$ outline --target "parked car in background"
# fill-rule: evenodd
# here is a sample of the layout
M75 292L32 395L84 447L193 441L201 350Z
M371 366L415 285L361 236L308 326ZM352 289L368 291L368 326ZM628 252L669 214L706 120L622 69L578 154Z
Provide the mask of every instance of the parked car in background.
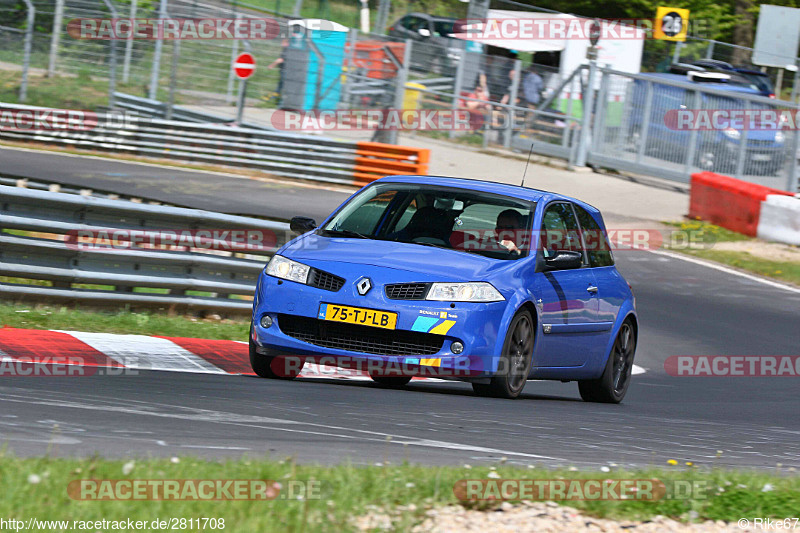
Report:
M670 126L666 118L673 111L683 109L724 110L747 109L777 109L769 104L741 97L745 95L763 96L757 88L731 83L727 74L697 71L686 75L671 73L652 73L643 75L645 79L638 79L631 85L632 95L626 100L632 102L627 115L629 136L628 151L639 152L645 142L643 152L646 156L682 163L692 142L693 131L686 129L680 130ZM700 169L729 174L736 172L743 134L742 130L729 127L725 129L697 131L697 147L693 164ZM775 175L782 169L786 155L786 136L781 130L748 129L746 139L746 148L743 173L753 175ZM676 81L726 91L724 96L700 92L700 101L696 99L695 92L687 88L653 82L653 93L650 105L649 120L645 120L647 89L646 79L657 81Z
M411 67L416 70L424 72L433 72L444 75L453 75L455 68L463 53L464 42L449 37L455 32L454 27L457 19L437 16L416 12L405 15L388 28L388 35L393 38L414 41L415 49L412 55Z
M710 70L725 71L736 74L754 84L762 95L771 98L776 97L774 88L772 82L767 74L752 66L736 66L723 61L707 59L693 61L691 64L697 66Z

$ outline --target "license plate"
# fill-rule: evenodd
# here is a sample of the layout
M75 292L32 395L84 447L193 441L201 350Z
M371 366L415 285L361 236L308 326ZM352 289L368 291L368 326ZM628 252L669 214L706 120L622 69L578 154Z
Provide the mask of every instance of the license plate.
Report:
M319 319L336 322L354 324L387 329L395 329L397 321L397 313L387 312L369 309L339 305L322 303L320 307L318 315Z
M767 154L753 154L750 158L754 161L768 161L771 159L771 155Z

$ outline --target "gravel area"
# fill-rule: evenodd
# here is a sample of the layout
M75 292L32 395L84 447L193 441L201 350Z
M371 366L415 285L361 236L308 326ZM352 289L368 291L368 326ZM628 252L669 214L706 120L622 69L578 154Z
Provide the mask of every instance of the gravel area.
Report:
M660 532L683 533L752 532L762 531L751 526L742 528L736 523L728 523L721 521L709 521L694 523L683 523L661 516L645 521L599 519L585 515L580 510L550 502L524 502L516 504L504 502L499 509L492 511L468 510L460 506L449 506L426 511L424 521L412 529L412 533L454 533L469 532L492 533L506 533L617 532ZM359 531L394 530L397 526L397 513L392 515L377 510L356 520L355 525ZM398 511L411 510L399 507Z

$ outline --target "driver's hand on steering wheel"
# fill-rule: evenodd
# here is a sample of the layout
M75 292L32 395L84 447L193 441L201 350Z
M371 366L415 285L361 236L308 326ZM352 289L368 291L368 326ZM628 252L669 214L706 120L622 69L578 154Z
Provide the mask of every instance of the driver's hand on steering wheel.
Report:
M505 247L509 252L519 254L521 253L521 251L512 240L504 239L499 242L501 246Z

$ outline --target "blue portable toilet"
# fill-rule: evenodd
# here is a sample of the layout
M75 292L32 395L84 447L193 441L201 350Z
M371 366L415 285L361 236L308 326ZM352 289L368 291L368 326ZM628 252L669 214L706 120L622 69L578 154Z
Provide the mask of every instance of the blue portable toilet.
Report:
M348 28L335 22L320 19L290 20L289 25L290 34L284 69L286 77L282 85L281 108L300 110L334 110L338 107L341 91L341 81Z

